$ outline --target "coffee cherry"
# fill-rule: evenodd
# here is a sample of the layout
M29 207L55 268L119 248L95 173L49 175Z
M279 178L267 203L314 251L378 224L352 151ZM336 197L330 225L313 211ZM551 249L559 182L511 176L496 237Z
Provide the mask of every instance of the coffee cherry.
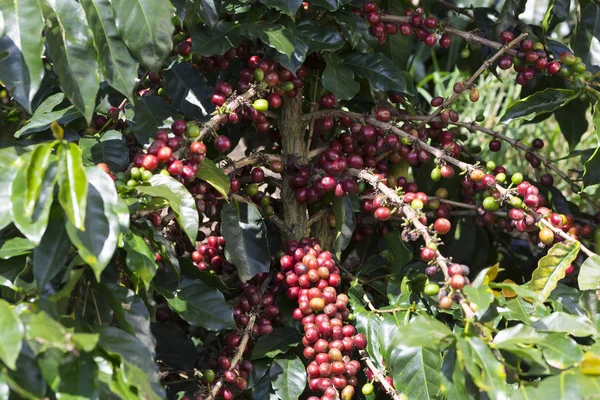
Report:
M385 207L380 207L375 210L374 215L378 220L385 221L389 220L391 216L391 211L389 208Z
M535 138L532 142L532 148L537 149L542 149L544 146L544 142L543 140L539 138Z
M490 151L495 152L497 152L501 150L501 143L499 140L495 139L494 139L490 141L489 146Z
M423 261L427 263L435 259L436 255L436 252L433 250L427 247L424 247L421 251L420 256Z
M424 290L423 290L426 295L428 295L432 296L437 295L440 289L440 288L437 284L433 283L428 283L430 284L425 285Z
M551 245L554 241L554 234L551 229L545 227L545 228L541 229L538 235L541 242L546 245Z
M211 103L216 106L219 107L223 105L226 101L226 97L222 94L218 93L216 93L212 95L211 99Z
M215 149L219 152L224 152L230 149L231 145L230 139L225 136L221 135L220 135L215 139L214 144Z
M502 31L500 35L500 40L504 43L506 44L514 40L514 35L512 32L508 31Z
M262 168L254 168L251 173L251 178L253 183L260 183L264 181L265 176L264 172Z
M554 181L553 177L550 174L546 173L548 174L543 174L540 178L540 183L544 186L550 187L553 185Z
M452 40L450 36L446 35L442 35L439 42L440 42L440 46L443 48L448 48L451 46Z
M258 99L254 101L253 105L254 109L260 112L264 112L268 110L269 106L269 102L265 99Z
M371 395L374 391L374 385L371 383L368 382L364 384L361 390L364 395L367 396Z
M445 218L438 218L434 223L434 230L439 234L444 235L448 233L450 231L451 227L451 223Z
M451 277L450 281L450 285L453 289L458 290L460 290L465 286L466 282L464 275L456 274Z
M185 120L176 120L172 123L171 128L172 133L177 136L181 136L185 133L187 126L187 124Z
M451 298L447 296L443 297L439 300L439 308L444 310L449 309L452 307L452 303L453 303Z

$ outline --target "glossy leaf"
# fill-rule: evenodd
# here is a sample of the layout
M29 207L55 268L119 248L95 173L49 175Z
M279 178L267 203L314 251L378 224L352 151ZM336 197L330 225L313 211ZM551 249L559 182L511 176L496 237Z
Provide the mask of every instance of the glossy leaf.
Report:
M86 165L95 165L101 163L106 163L112 171L117 172L125 170L129 163L129 153L126 141L120 132L113 130L108 130L99 137L83 137L79 142L79 147L81 148L83 160Z
M56 183L58 167L57 162L53 162L48 167L44 175L44 179L42 183L40 194L38 198L32 216L27 216L25 210L25 166L20 167L13 181L11 197L12 207L11 211L13 221L22 234L37 245L42 238L46 229L54 194L54 188Z
M444 324L430 317L422 316L417 316L406 325L400 328L397 334L398 336L403 338L402 345L409 347L424 347L434 349L441 347L450 342L453 335L452 331Z
M289 15L293 20L297 10L301 7L302 1L300 0L261 0L259 1L267 7L272 8L280 11L285 14Z
M295 50L295 45L296 41L293 33L282 25L274 23L264 23L262 24L254 24L245 26L245 28L250 35L259 39L268 46L289 57L291 57Z
M352 69L340 62L338 63L333 62L335 56L329 55L326 57L327 65L322 75L322 83L325 89L333 93L337 100L350 100L357 94L360 89L360 84L354 80L354 73Z
M131 100L137 76L138 65L123 42L116 24L112 9L111 4L108 0L82 0L81 4L85 12L88 24L93 34L94 43L99 55L99 62L102 73L107 82L115 89Z
M152 71L158 71L166 57L170 54L172 47L172 34L174 27L172 20L174 9L170 1L136 0L113 0L111 3L116 20L116 24L125 43L140 64Z
M267 234L267 229L263 219L258 209L253 204L233 202L224 206L221 212L221 232L227 243L225 250L225 255L227 259L237 267L239 276L242 281L247 281L259 273L269 271L271 258L268 245Z
M100 79L98 61L98 54L81 5L74 0L46 0L44 12L45 17L51 22L51 28L47 30L46 37L49 46L49 54L54 64L54 70L59 77L61 87L64 93L85 118L89 124L95 109L96 94L99 88Z
M118 196L112 179L105 173L97 168L91 167L86 170L88 185L87 201L83 231L77 229L71 224L67 224L67 232L71 241L79 251L79 255L93 270L97 280L110 261L115 251L120 230L119 219L116 209L118 201Z
M230 190L230 180L228 176L219 168L218 168L214 162L207 158L206 157L199 166L196 177L201 179L209 183L214 188L226 199L228 198L228 194Z
M9 303L2 299L0 299L0 325L2 328L0 331L0 359L11 369L16 369L16 362L22 347L22 342L24 335L24 329L22 324L18 317L13 312Z
M162 71L163 76L165 80L165 87L172 104L181 112L187 116L203 120L208 120L215 108L210 101L213 89L208 83L205 76L195 67L191 63L182 62L174 65L169 68Z
M557 109L554 113L554 117L559 124L562 135L567 141L571 149L580 143L582 135L588 130L588 123L587 112L589 104L587 101L583 101L579 99L575 99L562 107Z
M475 306L476 314L480 317L486 312L494 300L493 291L486 285L482 285L477 287L469 286L468 285L463 288L463 292L470 303Z
M40 244L33 250L33 272L38 290L41 291L49 281L53 278L64 268L69 255L69 250L71 247L71 243L67 234L64 222L64 214L57 209L51 212L50 218L47 229L42 238Z
M148 182L151 186L138 186L136 187L139 192L166 199L176 215L179 225L192 243L195 243L199 225L199 219L195 201L185 186L171 177L157 174L150 178Z
M222 293L219 290L208 287L203 281L182 279L181 289L174 293L174 297L167 299L170 308L176 312L186 321L194 326L199 326L211 330L233 329L235 326L232 308L225 300Z
M351 201L348 195L346 194L341 198L334 198L333 203L333 209L336 222L336 236L334 245L337 257L340 257L343 250L347 247L351 240L356 224Z
M36 245L29 240L24 238L17 237L10 239L4 240L0 240L0 259L6 259L17 256L25 254L29 254Z
M531 280L529 283L529 289L537 292L539 300L545 301L558 284L559 280L565 277L565 271L575 259L580 249L580 243L576 241L567 241L569 242L557 243L551 248L546 256L539 260L537 269L533 271Z
M4 22L4 33L0 37L0 79L15 99L27 110L31 112L31 103L40 86L44 73L42 58L44 47L42 33L44 26L42 11L38 0L0 0L0 7Z
M240 25L223 20L218 22L212 30L206 27L197 27L191 30L192 39L192 50L204 56L221 55L231 48L239 46L242 42Z
M597 147L592 155L585 161L584 166L583 178L583 183L585 187L592 186L600 183L600 111L596 108L593 115L593 123L595 128L598 141Z
M542 352L544 357L550 366L560 369L566 369L583 360L583 352L576 342L568 336L561 334L550 334L543 341L538 344L542 349Z
M269 335L259 337L252 351L252 360L259 359L265 357L273 358L279 354L286 353L290 348L298 346L302 337L295 328L287 328L275 328L273 332Z
M65 94L60 92L46 98L36 109L32 116L23 127L16 131L14 136L18 138L31 133L43 131L49 129L52 122L56 121L62 124L65 124L81 117L81 113L72 105L64 106Z
M156 255L141 236L134 231L128 231L124 238L124 249L127 253L126 260L127 267L139 281L138 285L141 284L148 290L151 282L158 268L156 261Z
M354 71L360 77L368 80L372 88L379 91L394 91L407 93L407 84L401 69L394 65L392 61L384 55L380 53L375 53L363 54L355 52L345 57L343 63Z
M497 398L501 399L506 398L507 389L506 378L506 373L503 365L497 360L489 346L483 340L478 337L467 337L466 340L470 347L471 361L476 364L481 373L482 378L478 384L479 388L486 391L491 398Z
M394 387L398 390L405 394L408 398L418 400L427 400L437 398L441 388L440 370L441 370L442 359L440 353L436 350L432 350L421 347L406 347L402 346L402 340L393 341L390 356L385 360L394 380Z
M304 40L309 48L309 52L316 51L335 51L340 49L345 43L345 41L340 33L334 28L336 27L330 25L321 27L319 26L315 26L311 21L305 20L307 21L302 21L296 26L296 30L302 34Z
M154 134L159 128L172 124L172 118L176 113L175 109L166 101L162 98L157 96L149 96L134 101L134 105L133 109L134 113L132 128L138 141L143 144L149 143Z
M600 44L600 7L591 1L581 12L581 18L577 32L573 39L573 48L575 55L579 56L586 65L587 69L595 73L600 69L600 51L598 48Z
M372 51L374 47L378 45L377 40L371 33L370 26L365 19L362 18L349 11L342 11L334 14L336 20L340 26L341 35L349 42L353 49L362 53L368 53ZM335 2L337 0L331 0Z
M59 186L58 199L66 215L72 224L78 229L83 230L85 218L87 197L88 184L82 160L82 150L74 143L71 143L59 146L57 153L59 164L58 174L59 176L58 182Z
M499 37L500 33L506 30L513 31L518 21L519 15L523 13L525 9L527 1L525 0L509 0L505 1L499 16L497 22L494 26L494 31L495 37Z
M566 333L576 337L584 337L597 335L597 329L589 318L582 316L576 316L562 312L554 312L548 316L533 323L532 326L538 330L541 331Z
M7 147L0 150L0 229L4 229L12 220L12 207L11 196L13 181L24 161L24 159L19 155L24 151L17 147Z
M587 258L581 266L578 277L578 283L580 290L596 290L600 284L600 255L594 255L591 257Z
M494 337L493 344L499 348L504 348L511 345L527 345L536 344L544 340L547 335L539 332L535 329L527 325L519 324L502 330Z
M201 0L195 2L198 8L198 12L203 21L211 28L214 28L218 21L221 11L221 0Z
M304 365L300 359L295 354L290 354L286 356L280 356L274 359L269 371L269 376L272 386L280 400L297 400L304 390L306 383L306 373Z
M41 191L44 175L51 161L54 160L53 153L56 142L52 142L50 143L43 143L36 146L35 147L31 154L31 158L26 168L25 175L25 183L26 187L25 198L25 212L30 216L33 212L35 205Z
M576 98L578 94L575 90L565 89L548 88L544 90L536 92L528 97L516 101L510 105L502 117L500 122L507 123L514 120L524 120L529 121L537 116L552 112L568 103Z

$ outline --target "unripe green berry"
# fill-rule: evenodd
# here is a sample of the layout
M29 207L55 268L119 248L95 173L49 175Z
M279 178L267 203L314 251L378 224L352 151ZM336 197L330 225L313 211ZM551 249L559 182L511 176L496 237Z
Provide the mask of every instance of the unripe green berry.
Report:
M411 203L411 207L419 210L423 208L424 206L423 202L419 199L413 199Z
M488 161L486 164L486 168L491 171L495 169L496 167L496 163L493 161Z
M127 187L133 188L133 187L137 186L137 181L132 179L130 180L126 183Z
M499 206L495 199L493 197L489 196L484 199L482 204L484 208L485 209L489 211L494 211L498 210Z
M432 181L436 182L440 180L441 178L441 172L439 168L437 167L433 169L432 170L430 176L432 180Z
M460 54L463 59L465 59L469 57L471 52L470 51L468 48L464 48L461 52Z
M154 174L153 175L152 171L145 170L142 174L141 179L145 182L149 180Z
M510 202L511 206L515 208L521 208L523 203L522 204L522 200L518 197L516 196L512 196L514 197L511 197Z
M514 173L511 177L511 180L512 184L516 185L520 184L523 180L523 176L522 174L517 172L518 173Z
M495 176L496 181L501 184L505 182L507 177L505 173L500 173Z
M138 180L142 179L141 178L141 172L139 168L137 167L132 167L131 172L130 170L131 178L131 179ZM124 180L126 179L121 179ZM120 179L119 177L118 179Z

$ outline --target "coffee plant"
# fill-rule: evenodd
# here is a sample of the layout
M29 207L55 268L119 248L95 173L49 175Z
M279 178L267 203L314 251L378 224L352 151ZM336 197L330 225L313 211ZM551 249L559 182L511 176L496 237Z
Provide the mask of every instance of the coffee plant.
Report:
M600 111L600 5L590 1L551 0L544 9L525 0L479 1L464 7L449 1L361 0L0 0L0 399L269 399L293 400L408 399L594 399L600 394L600 255Z

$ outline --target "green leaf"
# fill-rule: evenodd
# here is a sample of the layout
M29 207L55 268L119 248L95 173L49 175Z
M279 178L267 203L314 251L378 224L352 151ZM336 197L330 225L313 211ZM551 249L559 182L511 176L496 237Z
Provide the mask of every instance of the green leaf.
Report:
M70 105L57 110L56 108L62 104L65 98L65 93L59 92L47 98L38 106L33 115L22 128L17 131L14 136L18 138L30 133L43 131L49 129L50 125L54 120L61 124L65 124L81 117L81 114L74 106Z
M46 37L50 56L54 64L54 71L59 77L61 87L64 93L90 124L95 108L96 96L100 81L97 50L94 46L92 37L81 5L74 0L46 0L44 14L51 24L50 28L46 30Z
M64 222L64 214L55 210L51 212L47 229L43 236L39 245L33 250L33 272L38 290L41 292L45 285L63 269L65 268L65 264L69 255L69 250L71 247L71 243L67 234Z
M382 361L383 361L381 353L386 351L389 346L385 348L381 348L378 338L384 319L372 311L367 311L361 302L365 294L361 286L357 284L351 288L348 293L353 312L356 319L356 328L358 332L364 334L367 340L367 346L366 350L370 356L379 366L383 366Z
M377 40L371 33L370 29L371 25L363 18L356 15L350 11L341 11L334 14L336 20L340 26L342 36L349 42L353 49L362 53L369 53L378 45ZM330 0L325 0L329 2Z
M221 55L231 48L239 46L242 42L240 25L223 20L218 22L213 31L207 27L196 27L191 29L192 43L192 47L193 51L205 56Z
M171 177L165 176L160 174L156 174L149 179L148 183L152 186L137 186L136 188L139 192L166 199L172 209L175 213L181 229L185 232L191 243L195 243L199 225L199 219L195 201L184 185Z
M95 377L98 372L98 367L91 354L84 353L78 357L70 356L62 360L59 370L60 382L57 392L57 397L63 399L79 400L90 399L98 399L98 393L95 379L90 379L90 377Z
M220 277L213 273L206 271L199 270L197 266L193 263L191 259L187 257L180 257L177 259L180 265L182 274L188 277L192 277L200 280L211 288L218 289L221 291L225 291L230 289L223 281Z
M332 25L324 26L315 26L309 19L301 22L296 26L296 30L302 34L303 40L309 47L309 53L315 51L331 51L331 52L339 50L345 43L345 41L340 33Z
M13 183L13 180L24 163L24 158L19 155L23 152L20 147L7 147L0 150L0 229L3 229L12 222L12 206L11 195Z
M113 357L120 361L120 365L124 378L130 385L134 386L138 389L138 393L144 393L144 397L150 400L156 400L166 398L164 391L159 382L158 368L149 349L141 343L138 339L119 329L109 326L104 325L95 329L100 333L100 338L99 345Z
M587 69L595 73L600 70L600 63L598 59L600 56L600 51L598 47L600 40L600 7L591 1L581 12L581 18L578 25L578 29L576 34L573 38L573 48L575 55L579 56L586 65Z
M384 54L397 66L403 70L406 70L408 66L408 62L411 55L411 49L413 48L415 39L413 35L405 36L401 34L395 35L388 35L384 44L381 45ZM393 0L383 0L380 7L385 10L390 14L403 15L404 7L403 3Z
M174 65L169 68L162 71L163 76L165 80L165 85L170 101L179 111L187 116L203 120L207 120L215 109L210 100L213 89L208 83L206 78L200 70L191 64L186 62L182 62Z
M334 245L337 257L340 258L342 251L347 247L351 240L354 229L356 224L351 200L346 193L342 198L335 197L333 200L333 209L336 222L336 231L337 231Z
M246 31L252 36L260 39L264 43L281 53L291 57L295 50L296 40L292 32L282 25L274 23L265 23L261 24L253 24L245 26Z
M574 100L565 105L554 112L554 117L559 124L562 135L567 141L570 148L573 148L580 143L582 135L588 130L588 124L587 111L589 107L589 103L575 98Z
M532 326L539 331L567 333L576 337L584 337L597 335L597 329L589 318L582 316L576 316L562 312L554 312L548 316L533 323Z
M575 259L580 249L580 243L577 241L569 241L555 244L548 252L546 256L539 260L537 268L533 271L531 280L529 283L529 289L537 292L539 300L545 301L561 279L565 277L565 271Z
M519 324L502 330L494 337L493 342L495 346L502 349L515 345L530 345L539 343L545 339L547 335L539 332L535 329L527 325Z
M304 42L303 37L295 28L295 26L288 24L285 28L291 33L290 37L293 37L295 41L293 54L289 55L276 51L272 51L272 57L284 67L291 71L295 71L303 64L306 59L307 54L309 50L308 44Z
M338 100L350 100L357 94L360 89L360 84L354 80L354 73L352 69L341 63L334 63L333 60L334 55L328 54L325 58L327 61L327 65L322 75L322 83L325 89L333 93Z
M181 289L174 293L174 297L167 299L170 308L176 312L186 321L191 325L203 327L207 329L216 331L224 329L234 329L235 325L232 307L225 300L223 295L219 290L208 287L204 282L196 280L182 279Z
M335 11L342 7L342 6L351 2L351 0L312 0L310 4L311 4L311 6L321 7L326 9L329 11Z
M35 244L29 240L24 238L17 237L10 239L4 240L0 240L0 259L6 259L17 256L25 254L29 254L35 246Z
M596 290L600 284L600 255L593 255L585 260L580 269L578 277L578 284L580 290Z
M286 356L280 356L274 359L269 371L269 377L273 388L280 400L297 400L304 390L306 383L306 373L304 365L300 359L295 354L290 354Z
M592 155L585 161L583 177L582 177L584 186L587 187L595 185L600 183L600 111L596 108L593 115L593 123L596 131L596 135L598 139L598 143L597 147Z
M152 333L156 339L156 358L163 361L166 365L179 370L193 370L196 362L195 351L195 347L192 338L188 337L183 330L176 325L169 325L161 323L152 323Z
M389 357L385 359L386 365L389 369L394 380L394 387L410 399L419 400L427 400L437 398L440 392L441 380L440 372L442 363L442 359L440 353L436 350L431 350L421 347L406 347L402 345L402 338L397 338L401 340L394 340Z
M198 8L198 13L202 19L212 30L218 22L221 11L221 0L202 0L194 2Z
M372 88L379 91L394 91L407 93L407 84L401 69L393 64L391 60L381 53L374 53L364 54L356 52L350 54L344 58L343 64L351 68L360 77L368 80Z
M12 207L11 211L13 221L22 234L33 242L38 244L45 232L52 203L54 194L54 188L56 183L58 166L56 161L49 165L45 172L41 191L37 201L32 215L27 216L25 210L25 172L26 164L19 169L13 181L11 197Z
M267 237L267 229L263 219L258 209L253 205L246 203L241 203L236 202L227 204L222 208L221 215L221 232L226 241L225 255L228 260L237 267L239 276L242 281L246 282L259 273L269 271L270 265L270 255Z
M109 85L131 100L133 95L133 91L137 77L138 64L130 54L122 40L116 24L109 0L81 0L81 4L85 12L89 26L93 34L94 43L99 55L99 63L104 77Z
M451 330L443 323L436 320L430 317L424 316L417 316L406 325L400 328L397 333L398 337L402 337L402 345L409 347L423 347L435 349L445 346L441 342L449 343L453 334Z
M549 365L555 368L562 369L566 369L583 360L583 352L577 343L569 337L561 334L550 334L542 341L537 345L542 348L542 354Z
M28 216L32 214L41 190L44 175L50 163L53 159L53 150L56 145L56 142L52 142L48 143L43 143L36 146L31 154L31 158L26 168L25 177L25 184L26 188L25 197L25 210Z
M75 142L59 146L57 154L59 159L58 182L59 186L58 199L66 214L71 223L78 229L83 230L85 218L88 184L82 160L82 152Z
M136 139L142 144L148 144L156 131L160 128L171 124L172 121L167 121L176 114L175 110L164 98L157 96L149 96L134 101L134 108L133 106L134 115L132 123L132 129L136 135Z
M133 231L128 231L124 238L124 249L127 253L126 258L127 267L144 286L147 292L158 268L155 252L152 251L145 241L143 237Z
M160 69L164 60L168 57L172 49L172 36L174 29L172 19L174 9L170 1L138 0L113 0L111 3L116 20L116 24L125 43L140 64L154 72Z
M294 19L296 12L302 4L302 0L261 0L259 1L267 7L273 8L289 16Z
M548 5L547 10L541 25L545 33L553 31L558 24L567 20L569 16L569 12L570 8L571 0L551 0Z
M201 179L207 182L221 194L226 199L228 199L228 194L230 190L230 181L228 176L219 168L218 168L214 162L207 158L204 158L203 162L199 166L196 177Z
M404 242L401 238L399 230L393 230L384 236L384 240L388 249L387 258L393 274L400 274L403 269L413 257L413 252Z
M0 359L11 369L16 370L16 362L20 352L21 352L22 342L24 335L24 330L21 322L18 317L14 314L9 303L2 299L0 299L0 325L2 328L0 331Z
M469 371L480 389L487 391L490 398L504 399L509 397L506 396L507 391L506 374L504 367L501 362L497 360L487 343L486 343L478 337L466 337L465 341L469 344L472 361L476 365L481 372L482 379L477 382L473 373Z
M302 337L295 328L282 328L275 328L271 335L259 337L252 351L252 360L260 359L264 357L273 358L279 354L286 353L291 347L295 347L299 344Z
M493 292L488 285L482 285L475 287L467 285L463 288L463 292L470 303L476 307L476 315L480 317L486 312L494 300L494 296Z
M79 255L87 264L91 266L97 279L100 280L100 275L111 259L116 249L120 228L117 210L118 204L118 196L113 182L109 175L94 167L89 167L86 171L88 186L87 202L84 225L85 231L78 230L71 224L67 223L67 232L71 241L79 251Z
M501 32L506 30L513 31L518 21L519 15L523 13L525 9L527 1L525 0L507 0L504 4L501 11L496 24L494 24L494 37L499 37Z
M529 121L537 116L552 112L568 103L577 97L577 92L570 89L564 89L548 88L542 91L538 91L531 95L523 99L519 99L510 105L502 117L500 121L506 124L514 120L524 120Z
M86 165L95 165L99 163L106 163L112 171L118 172L125 170L129 163L129 152L125 138L120 132L114 130L110 130L98 137L83 137L79 142L79 146L82 151L83 160Z
M0 59L0 80L13 97L27 110L31 112L31 103L40 86L45 71L42 60L44 49L42 34L44 27L42 11L38 0L0 0L0 9L3 15L3 19L7 22L4 26L4 34L0 36L0 54L4 54Z

